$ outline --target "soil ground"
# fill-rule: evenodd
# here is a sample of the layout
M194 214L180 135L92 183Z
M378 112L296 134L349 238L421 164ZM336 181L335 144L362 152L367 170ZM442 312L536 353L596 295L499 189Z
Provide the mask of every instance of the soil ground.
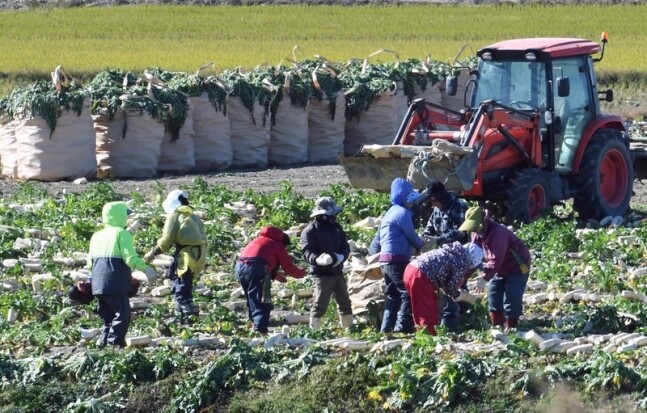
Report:
M292 182L295 193L314 199L331 184L350 183L344 172L343 167L337 164L326 164L324 165L306 165L287 168L273 168L262 170L230 170L225 172L208 174L190 174L179 176L168 176L147 180L114 180L115 189L120 193L126 195L137 192L147 196L157 195L158 185L162 186L166 191L186 185L190 185L196 177L204 179L209 185L224 185L234 191L242 191L246 189L250 189L264 193L268 193L280 190L282 181L288 180ZM49 194L55 195L64 192L81 192L93 183L79 184L64 181L48 183L40 182L33 182L34 185L45 188ZM634 208L641 206L641 210L647 209L647 182L636 180L634 184L634 196L630 205ZM0 180L0 195L7 196L14 192L19 184L9 180Z

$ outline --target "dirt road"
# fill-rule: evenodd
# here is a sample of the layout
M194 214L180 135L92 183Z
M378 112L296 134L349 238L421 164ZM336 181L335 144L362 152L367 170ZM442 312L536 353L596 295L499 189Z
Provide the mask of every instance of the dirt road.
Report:
M202 178L211 185L222 184L233 190L238 191L249 189L266 193L280 190L282 180L290 180L293 184L295 193L312 198L316 198L320 192L331 184L344 183L349 183L342 167L336 164L311 165L288 168L280 168L250 171L231 171L209 174L192 174L180 176L171 176L148 180L122 180L114 181L115 188L120 193L129 196L133 191L148 195L157 194L158 182L166 191L184 185L190 185L196 177ZM39 187L43 187L51 194L62 193L63 190L74 192L81 192L93 183L80 185L69 182L60 182L48 183L32 182ZM634 186L635 195L632 200L632 206L643 205L647 206L647 182L635 181ZM0 191L3 197L13 193L19 184L6 180L0 180Z

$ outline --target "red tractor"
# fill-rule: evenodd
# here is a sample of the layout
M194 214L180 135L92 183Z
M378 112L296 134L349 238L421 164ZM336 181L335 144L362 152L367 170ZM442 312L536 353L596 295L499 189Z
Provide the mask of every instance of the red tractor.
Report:
M609 102L613 99L613 91L598 91L593 64L602 58L607 38L603 33L602 45L588 40L569 38L534 38L503 41L478 50L479 63L465 91L465 102L471 96L471 103L459 112L420 100L412 103L392 146L379 149L389 152L389 156L382 158L367 156L340 158L353 186L386 189L395 176L408 176L422 190L429 178L440 178L433 170L438 164L424 155L427 147L456 146L463 155L454 156L456 171L441 171L440 180L463 197L496 207L506 221L532 221L561 201L574 198L573 205L580 217L597 219L624 214L628 208L632 192L634 175L628 137L623 119L617 116L604 115L600 112L599 95ZM456 93L456 77L446 79L447 94ZM597 60L591 56L601 52Z

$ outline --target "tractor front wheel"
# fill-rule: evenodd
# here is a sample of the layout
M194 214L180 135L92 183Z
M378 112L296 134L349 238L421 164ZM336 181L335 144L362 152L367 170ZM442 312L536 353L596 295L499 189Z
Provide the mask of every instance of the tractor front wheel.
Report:
M505 207L505 219L506 223L511 223L517 221L528 223L534 221L551 208L551 203L547 186L547 180L542 171L537 169L524 169L517 172L510 182L510 186L506 192Z
M633 172L630 153L627 144L624 142L620 131L609 129L601 129L596 132L586 148L580 165L579 172L574 178L577 186L577 192L574 198L574 208L582 219L590 218L599 220L607 216L615 216L624 214L628 208L633 189Z

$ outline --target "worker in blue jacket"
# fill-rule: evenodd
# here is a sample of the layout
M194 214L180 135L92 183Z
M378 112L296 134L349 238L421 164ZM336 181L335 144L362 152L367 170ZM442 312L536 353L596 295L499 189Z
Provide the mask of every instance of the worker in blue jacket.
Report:
M385 293L386 299L385 310L381 327L381 332L414 332L414 327L410 297L404 284L403 279L404 271L410 260L413 253L418 252L424 243L415 230L412 218L412 212L407 207L415 197L419 197L419 193L413 190L412 184L403 178L396 178L391 185L390 197L392 205L382 218L381 225L369 248L371 254L379 253L379 261L386 286Z

